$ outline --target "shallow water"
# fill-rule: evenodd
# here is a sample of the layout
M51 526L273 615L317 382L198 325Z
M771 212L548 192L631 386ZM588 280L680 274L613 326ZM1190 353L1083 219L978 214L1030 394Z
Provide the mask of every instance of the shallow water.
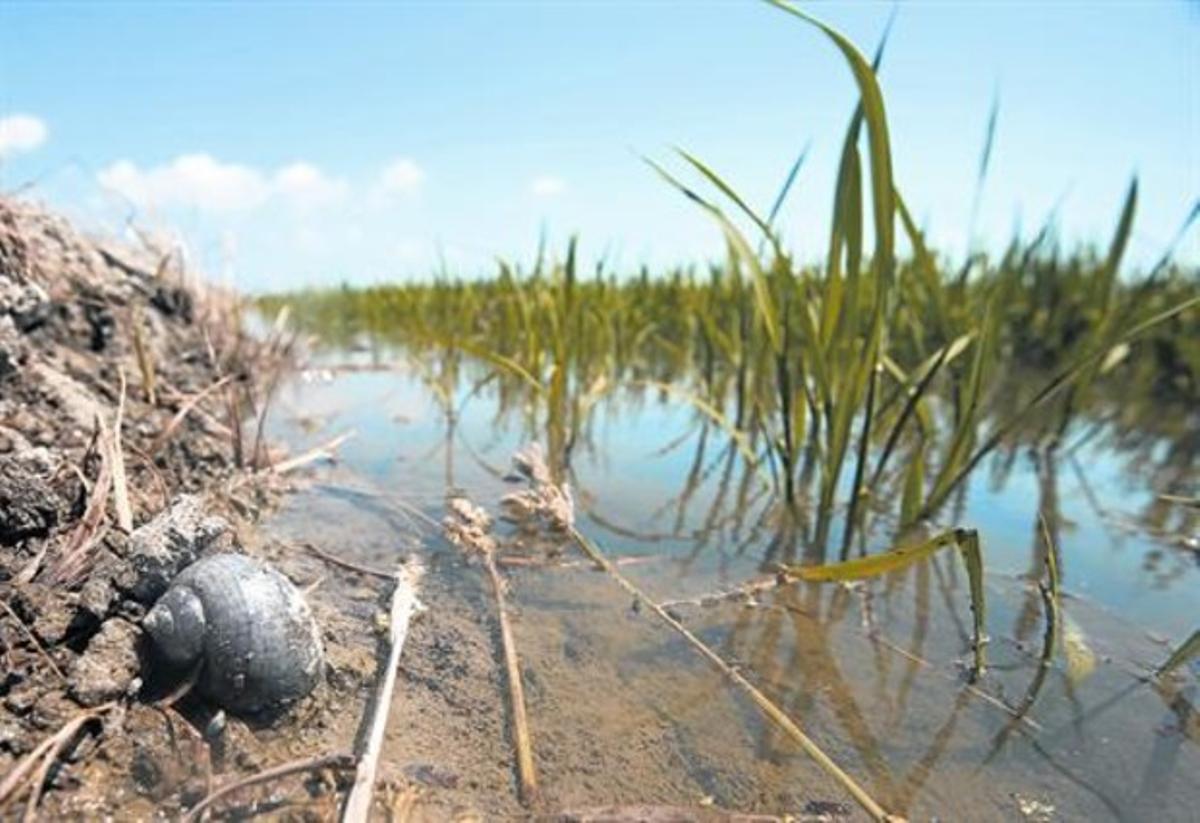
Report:
M1147 514L1157 503L1132 460L1098 439L1067 455L1017 453L1006 471L984 464L943 520L979 529L986 555L990 671L977 688L965 684L971 621L965 570L948 554L861 587L798 585L767 594L755 609L738 603L677 607L686 624L774 699L887 809L918 819L1065 819L1194 820L1200 812L1200 732L1196 667L1162 687L1138 679L1197 627L1200 555L1184 534L1153 534ZM741 812L860 814L849 799L678 637L632 606L608 577L585 570L510 571L539 765L548 798L566 807L621 803L713 804ZM510 455L531 438L519 415L502 411L493 393L457 388L453 426L425 382L398 361L393 369L354 371L312 369L280 390L273 412L273 434L300 451L351 428L336 470L317 469L313 487L288 507L288 530L329 534L351 555L382 564L399 550L398 533L421 532L413 510L440 520L447 488L459 488L490 509L505 492ZM769 499L719 432L705 429L692 410L651 395L602 402L572 458L580 527L610 555L652 555L655 561L624 566L623 571L660 600L693 597L762 575L773 544ZM1037 510L1049 511L1061 555L1066 639L1039 679L1044 627L1041 596L1022 576L1041 569ZM446 607L483 619L488 607L477 574L434 534L421 542Z

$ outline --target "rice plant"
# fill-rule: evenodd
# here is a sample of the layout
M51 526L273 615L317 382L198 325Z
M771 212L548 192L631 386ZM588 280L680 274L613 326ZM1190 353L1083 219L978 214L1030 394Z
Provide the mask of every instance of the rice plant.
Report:
M946 519L946 507L985 459L1025 442L1056 447L1079 425L1122 432L1171 426L1169 410L1200 404L1200 321L1199 273L1162 262L1144 279L1120 275L1137 212L1137 180L1117 207L1114 233L1104 252L1060 250L1050 222L1030 240L1016 237L1000 257L979 253L955 268L927 244L894 180L887 114L877 75L884 43L869 62L844 36L785 2L773 3L832 42L854 76L859 94L843 139L832 203L830 237L824 261L796 261L777 222L780 205L803 167L803 150L766 217L705 161L681 149L674 163L647 161L668 185L710 216L726 244L727 256L704 270L581 272L575 239L557 262L540 252L532 269L502 262L495 278L467 281L442 274L426 282L270 296L260 302L267 314L291 304L296 324L337 348L364 338L375 347L391 346L442 377L436 381L448 395L458 380L473 394L486 390L545 442L556 478L570 473L573 452L586 444L593 410L610 399L668 402L692 407L705 430L721 434L779 501L779 528L810 564L824 564L831 549L845 562L856 544L863 553L873 519L886 517L897 536L920 520ZM981 189L995 125L993 114L977 176ZM1167 493L1195 493L1168 482Z

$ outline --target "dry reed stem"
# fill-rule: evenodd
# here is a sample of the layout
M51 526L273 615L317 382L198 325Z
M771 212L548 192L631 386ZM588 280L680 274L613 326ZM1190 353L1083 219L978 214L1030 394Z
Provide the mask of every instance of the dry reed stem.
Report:
M509 691L513 741L517 761L520 801L527 806L535 802L537 797L537 781L532 750L532 736L530 732L518 657L504 594L505 585L496 563L497 542L490 532L491 519L483 509L462 497L451 497L447 504L451 512L444 522L445 536L466 553L481 556L493 589L501 632L501 642Z
M274 370L267 380L261 406L258 410L255 423L255 433L251 456L251 465L256 471L260 466L262 451L264 429L270 406L285 369L287 358L295 339L284 344L283 339L291 309L285 304L277 313L272 330L267 340L266 349L274 361Z
M66 683L67 679L48 652L33 632L19 617L6 602L0 600L0 606L20 627L22 631L34 646L36 650L57 676L61 682Z
M374 704L372 720L364 748L357 762L356 777L348 795L341 819L345 823L367 823L374 795L375 778L382 749L401 654L412 616L420 607L416 592L424 569L414 557L394 574L395 586L391 602L389 652L381 683Z
M515 555L501 555L496 557L497 565L503 567L528 568L543 570L570 570L582 568L601 570L592 560L549 560L540 558ZM630 555L611 558L614 565L621 566L641 565L662 561L661 557L646 555Z
M209 794L190 809L181 819L181 823L192 823L200 819L201 815L216 802L241 789L264 783L297 773L325 769L349 770L353 768L355 761L351 754L343 753L333 753L310 758L293 761L273 767L226 785Z
M754 593L773 589L800 581L786 580L781 582L758 579L727 590L680 599L660 601L658 605L667 610L673 610L683 606L692 606L706 608L737 599L747 599L745 606L770 610L797 611L796 607L757 603L751 598ZM920 665L943 678L957 682L958 678L942 671L932 662L901 647L877 631L864 626L859 631L865 637L884 646L894 653ZM964 684L964 689L987 704L999 709L1011 717L1018 717L1017 710L1003 701L973 684ZM1020 719L1036 731L1041 731L1043 727L1035 721L1026 717Z
M156 377L154 364L152 356L146 345L142 329L143 316L140 306L134 305L131 321L133 343L137 362L142 379L142 384L146 400L151 406L157 406L156 383Z
M187 416L204 398L214 391L222 387L232 379L230 374L220 378L206 388L186 399L167 425L151 444L148 450L149 455L154 456L166 445Z
M986 704L998 709L1014 719L1022 722L1033 730L1039 732L1044 730L1041 724L1026 716L1022 716L1017 709L985 691L975 684L971 683L964 683L963 689L981 700ZM880 634L870 636L871 640L878 642L893 652L929 670L944 679L959 683L959 678L937 667L934 663L908 651Z
M157 509L164 509L169 506L171 499L171 494L169 485L161 470L157 466L149 455L137 447L131 444L125 444L124 448L131 452L133 456L140 460L144 468L152 477L157 488L160 500Z
M740 673L726 663L723 659L627 578L582 534L573 528L571 535L583 552L606 571L617 583L681 636L698 652L748 695L764 714L784 731L816 762L819 767L838 782L873 819L898 823L905 818L888 813L847 773L838 766L789 716Z
M521 801L528 806L536 801L538 792L536 773L533 758L532 738L530 733L519 663L504 594L504 582L496 565L494 551L484 554L484 564L491 582L496 601L512 711L514 744L516 748Z
M336 449L346 441L355 436L356 432L352 430L340 434L324 444L308 451L296 457L278 463L266 470L270 473L276 475L281 475L319 460L332 460L336 458Z
M120 391L113 429L110 433L102 427L102 442L108 450L112 467L113 482L112 486L114 506L118 527L127 534L132 533L133 525L132 509L130 503L122 445L122 426L126 402L127 386L124 370L118 367L118 372L120 383Z
M236 386L227 386L224 395L226 402L226 409L229 420L228 430L233 453L234 463L239 470L245 468L244 451L244 441L241 420L241 405L238 399Z

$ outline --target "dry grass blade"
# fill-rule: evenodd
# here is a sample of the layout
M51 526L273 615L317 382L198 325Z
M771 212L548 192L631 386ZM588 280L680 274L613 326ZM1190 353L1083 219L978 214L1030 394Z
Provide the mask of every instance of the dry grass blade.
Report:
M493 590L497 606L506 671L510 692L514 741L517 753L521 800L529 806L536 801L538 793L537 777L533 759L533 744L528 719L519 662L504 593L505 584L496 565L494 552L484 555L484 562Z
M18 625L39 654L62 683L67 683L65 675L57 665L47 650L33 632L20 618L6 602L0 600L0 606Z
M420 608L417 592L423 569L418 560L411 559L394 574L395 585L392 596L389 627L390 631L388 655L379 689L375 697L373 715L363 751L358 759L355 780L347 799L341 819L346 823L367 823L372 802L379 759L382 752L385 732L393 695L399 662L412 616Z
M899 821L903 818L890 814L846 772L839 766L781 709L739 672L728 664L716 653L617 569L585 535L573 529L571 535L575 542L588 557L600 566L624 589L641 603L645 604L656 616L684 638L690 646L713 664L726 677L745 692L768 718L782 729L816 762L818 766L841 785L872 818L881 821Z
M144 338L143 326L143 316L140 306L135 306L132 313L131 326L136 359L141 374L143 390L148 403L153 406L157 406L156 381L156 374L153 358Z
M133 527L133 518L129 495L122 444L122 427L126 402L127 384L123 369L119 368L120 392L113 429L110 433L102 427L101 441L108 450L112 469L113 498L118 527L127 534L131 532Z
M356 761L351 754L335 753L293 761L266 769L258 773L223 786L205 797L189 810L181 819L181 823L193 823L201 819L201 815L215 803L242 789L268 782L299 773L328 769L343 771L353 769Z
M68 539L50 572L51 578L57 582L62 582L71 578L98 538L105 513L106 503L112 487L112 470L109 451L103 444L103 423L97 416L97 451L100 461L99 473L88 500L88 504L79 523ZM37 576L49 545L48 540L39 552L21 571L14 579L19 583L28 583Z
M570 570L583 568L596 569L596 565L590 561L570 561L547 559L514 555L501 555L496 557L497 566L504 567L529 568L543 570ZM660 562L664 558L656 555L632 555L613 557L612 562L618 566L639 565Z
M300 455L281 462L270 467L269 472L276 475L281 475L320 460L331 460L336 459L336 449L345 442L355 436L356 432L352 430L335 437L323 444Z
M224 386L233 378L229 375L220 378L204 389L186 399L164 429L160 433L151 444L147 451L148 456L154 457L170 440L191 411L208 395Z
M896 821L902 819L889 814L847 773L843 770L781 709L739 672L731 666L617 569L616 565L573 525L573 516L561 517L558 511L560 500L571 500L568 491L555 485L544 462L541 449L535 443L513 457L517 470L531 483L527 494L530 505L544 517L546 509L556 513L552 519L561 531L568 535L587 557L610 576L638 602L646 604L654 614L680 635L737 686L747 693L763 713L790 736L826 773L832 777L876 820ZM460 499L459 518L466 525L450 532L451 539L462 544L469 529L479 532L487 526L486 514ZM481 549L486 557L495 553L495 541L485 532L485 548ZM491 563L499 597L499 576Z
M226 409L229 422L228 426L235 466L240 469L244 468L245 463L244 448L244 439L241 416L241 406L238 395L237 387L227 387L224 393L226 402Z
M19 793L33 773L35 782L31 783L31 795L24 819L31 819L31 810L35 810L41 795L42 785L50 769L62 751L85 725L113 708L117 704L109 703L80 713L65 724L54 734L42 742L13 768L0 783L0 808Z
M527 805L534 803L539 792L533 756L532 736L530 732L518 657L505 598L505 584L496 563L497 544L490 532L491 519L484 510L462 497L451 497L447 503L451 513L444 522L446 538L466 553L481 557L493 590L500 625L502 650L508 683L514 748L516 753L521 801ZM540 453L532 452L533 457L539 461L534 468L548 478L548 471L540 461Z

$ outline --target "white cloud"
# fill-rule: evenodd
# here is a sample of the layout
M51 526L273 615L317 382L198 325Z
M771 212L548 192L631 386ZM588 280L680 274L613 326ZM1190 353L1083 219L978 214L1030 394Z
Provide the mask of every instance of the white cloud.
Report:
M346 194L349 188L344 179L326 176L318 167L304 162L295 162L278 170L273 177L274 190L277 194L288 199L301 206L310 207L330 204L340 201Z
M163 207L178 206L193 207L206 211L234 211L252 208L264 203L271 193L271 186L263 174L254 168L220 161L203 153L182 155L165 165L143 170L129 160L119 161L97 173L100 184L116 191L141 207Z
M530 185L530 190L533 195L540 197L551 197L556 196L564 192L566 188L566 184L564 180L558 177L552 176L539 176L532 181Z
M312 207L335 202L345 195L349 188L344 180L327 175L314 165L297 161L270 174L249 166L224 162L204 153L180 155L167 164L143 169L128 160L121 160L100 171L97 176L101 185L121 194L140 207L148 208L188 207L210 212L229 212L249 210L263 205L274 198L303 207Z
M425 177L424 172L416 162L408 158L398 158L389 163L382 171L379 181L382 191L393 193L399 193L412 191L419 187Z
M14 114L0 119L0 158L34 150L44 143L48 135L48 128L40 118L26 114Z

